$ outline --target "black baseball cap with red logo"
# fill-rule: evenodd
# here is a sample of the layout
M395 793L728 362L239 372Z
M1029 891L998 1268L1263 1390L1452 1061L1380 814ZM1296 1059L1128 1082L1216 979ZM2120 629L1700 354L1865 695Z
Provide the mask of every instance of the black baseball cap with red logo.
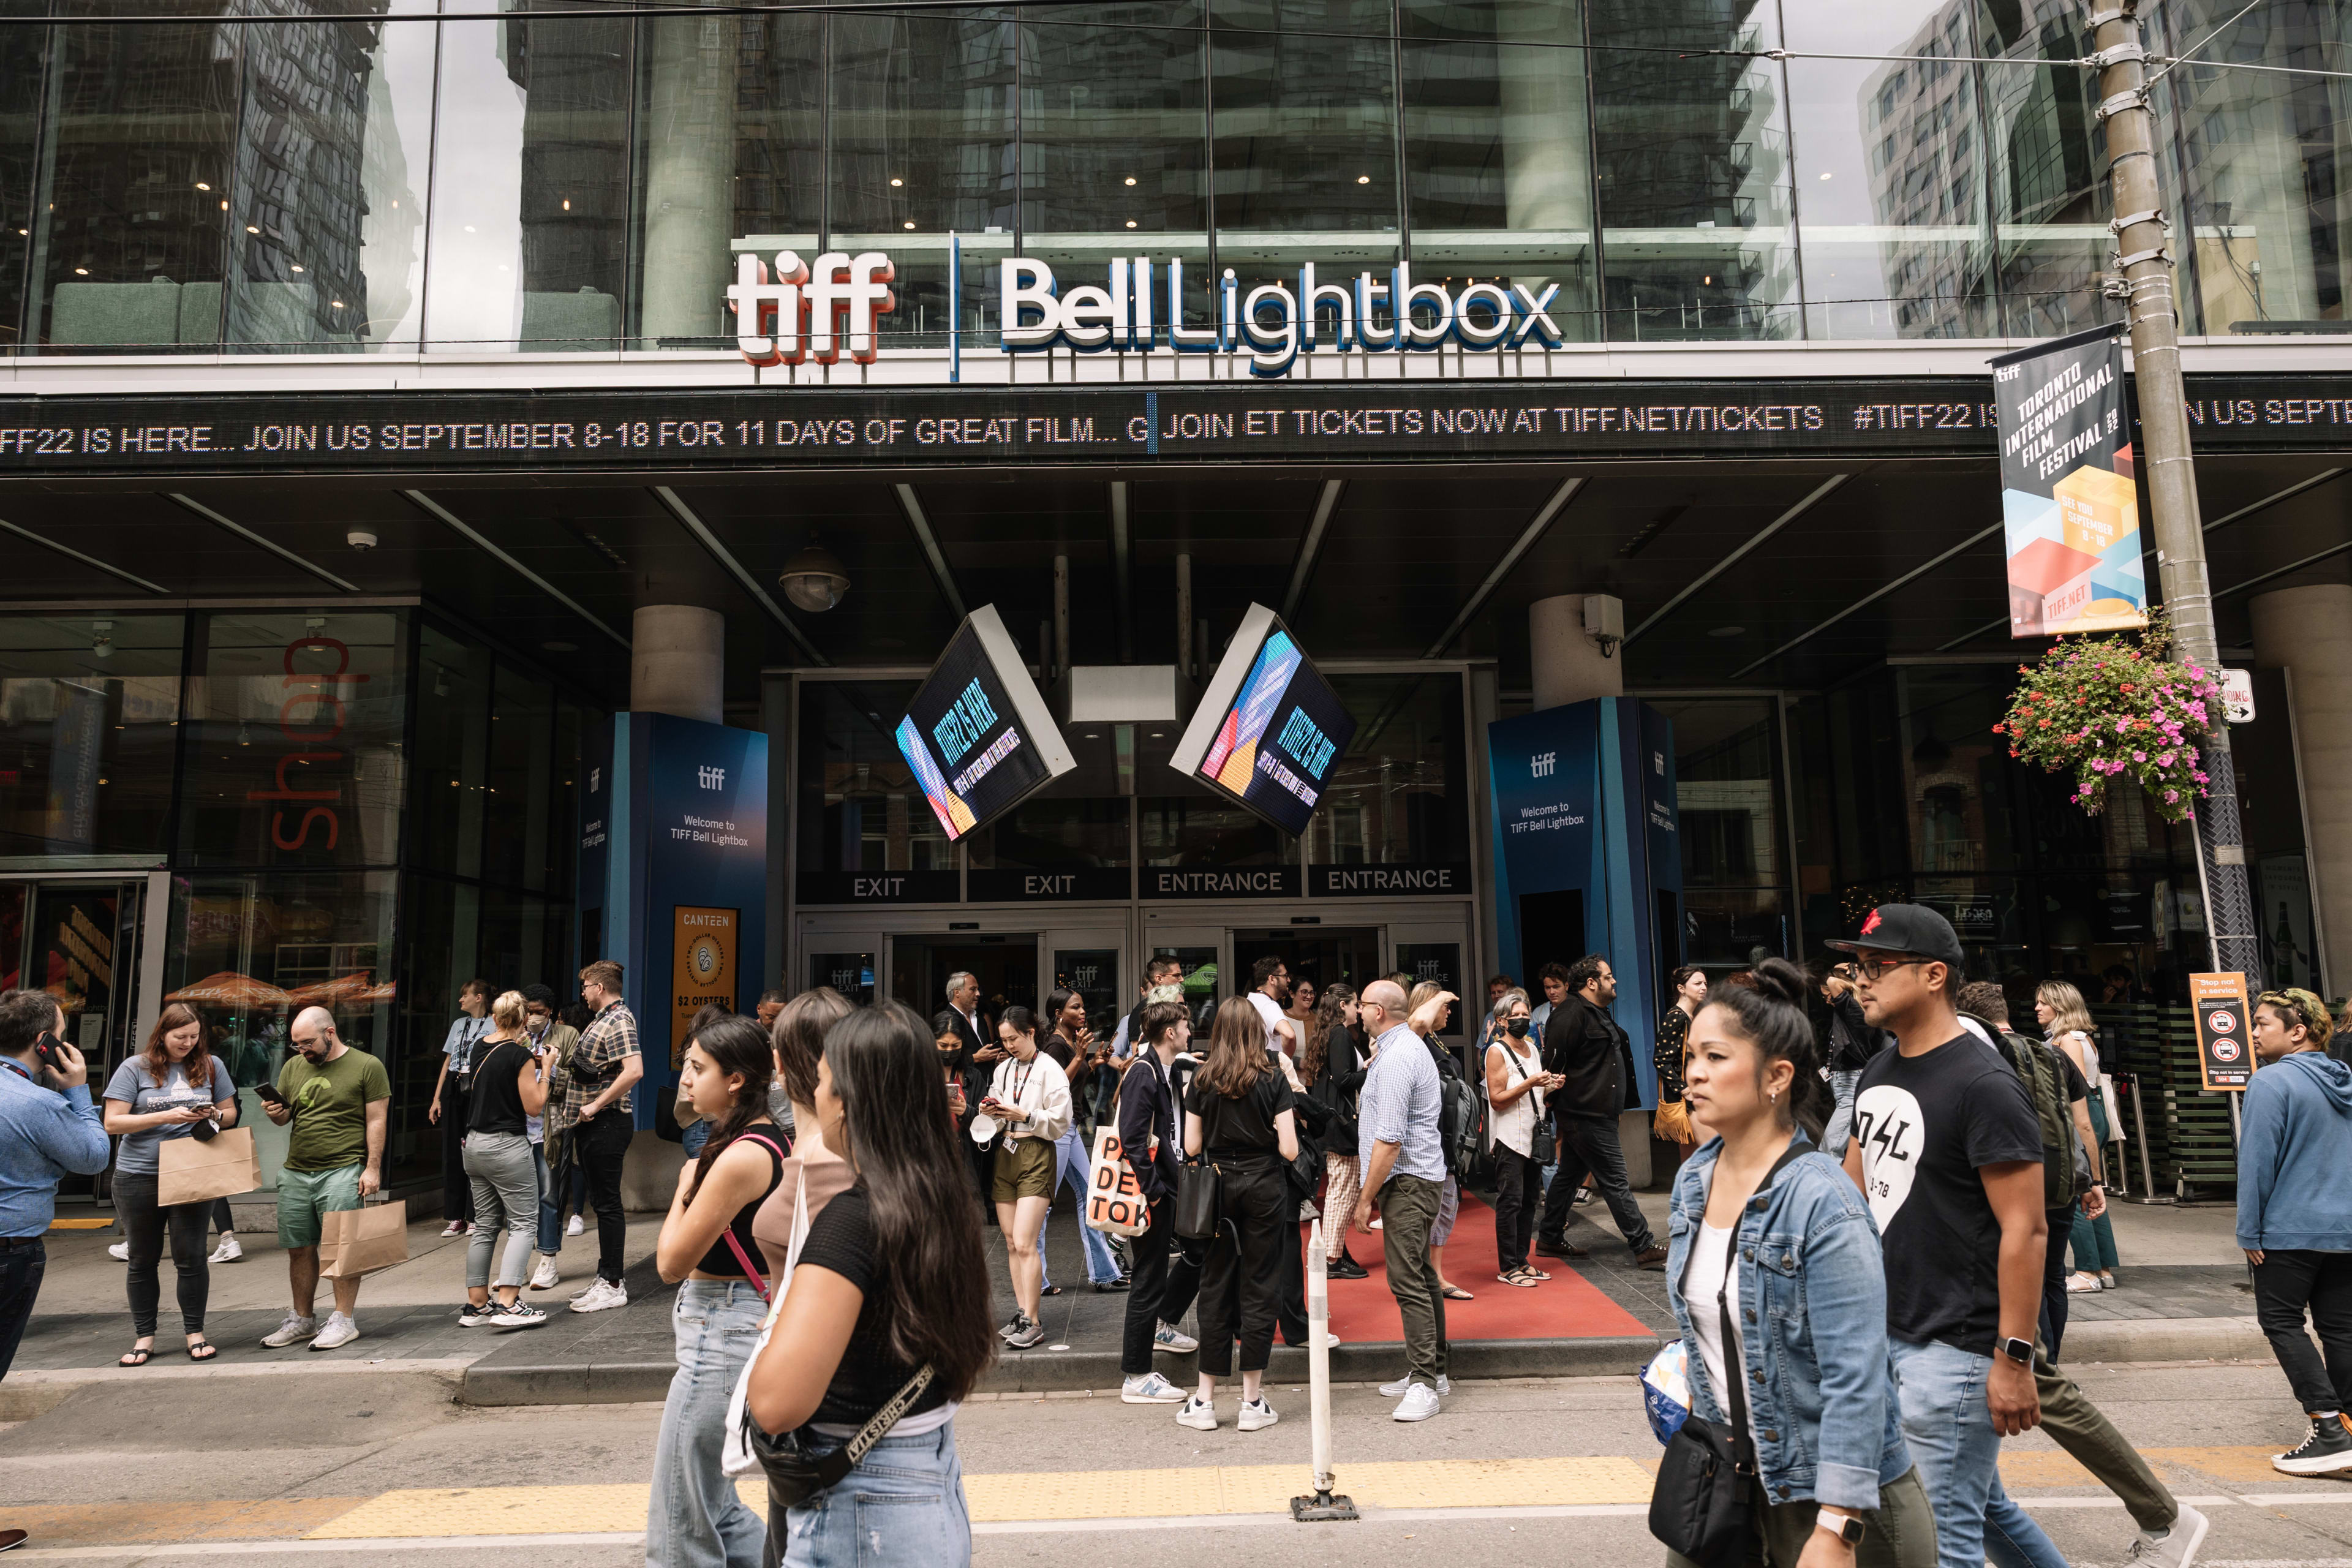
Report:
M1965 962L1958 935L1947 918L1932 909L1916 904L1896 903L1879 906L1867 916L1856 939L1828 942L1829 948L1853 952L1903 952L1946 963L1958 973Z

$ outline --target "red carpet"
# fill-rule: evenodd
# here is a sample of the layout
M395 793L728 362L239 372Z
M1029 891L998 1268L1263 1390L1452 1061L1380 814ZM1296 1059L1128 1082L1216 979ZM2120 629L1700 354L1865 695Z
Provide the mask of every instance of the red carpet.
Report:
M1553 1278L1529 1289L1501 1284L1493 1210L1477 1197L1464 1194L1456 1224L1442 1253L1447 1279L1474 1295L1474 1300L1446 1302L1446 1331L1452 1340L1501 1340L1651 1336L1653 1332L1560 1259L1532 1258ZM1330 1327L1344 1343L1402 1342L1403 1335L1399 1313L1386 1279L1380 1232L1350 1231L1349 1251L1371 1277L1361 1280L1330 1280Z

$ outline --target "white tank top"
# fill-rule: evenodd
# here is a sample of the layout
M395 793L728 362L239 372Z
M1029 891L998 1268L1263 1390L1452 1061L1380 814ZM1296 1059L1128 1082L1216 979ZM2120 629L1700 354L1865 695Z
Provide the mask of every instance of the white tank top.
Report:
M1525 1156L1532 1157L1535 1129L1543 1109L1545 1090L1534 1088L1496 1110L1490 1117L1493 1142ZM1515 1049L1515 1042L1507 1036L1494 1043L1505 1052L1507 1079L1515 1082L1541 1071L1537 1052L1531 1048L1523 1054Z

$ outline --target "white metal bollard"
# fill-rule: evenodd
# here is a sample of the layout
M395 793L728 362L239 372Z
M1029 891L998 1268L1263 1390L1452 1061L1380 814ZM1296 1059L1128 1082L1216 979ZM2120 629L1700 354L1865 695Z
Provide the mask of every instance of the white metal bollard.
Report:
M1292 1498L1291 1510L1295 1521L1308 1522L1357 1520L1360 1516L1350 1499L1334 1495L1331 1453L1328 1279L1321 1218L1312 1225L1308 1239L1306 1277L1307 1314L1309 1331L1311 1447L1314 1494Z

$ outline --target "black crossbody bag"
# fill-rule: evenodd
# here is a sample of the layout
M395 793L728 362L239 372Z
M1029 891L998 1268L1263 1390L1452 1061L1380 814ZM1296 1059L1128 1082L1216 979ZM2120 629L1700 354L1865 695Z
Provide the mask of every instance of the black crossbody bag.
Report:
M1728 1286L1738 1261L1738 1226L1735 1224L1727 1251L1726 1272L1715 1303L1726 1359L1729 1425L1707 1421L1693 1412L1678 1429L1662 1458L1647 1519L1652 1534L1673 1552L1706 1568L1722 1568L1746 1559L1758 1468L1744 1392L1745 1365L1727 1305ZM1811 1145L1794 1140L1757 1189L1758 1194L1769 1190L1780 1169ZM1696 1250L1685 1258L1684 1283Z
M788 1509L798 1505L840 1483L920 1397L934 1377L934 1368L927 1363L845 1443L822 1436L807 1426L771 1436L746 1415L745 1434L765 1476L771 1507Z

